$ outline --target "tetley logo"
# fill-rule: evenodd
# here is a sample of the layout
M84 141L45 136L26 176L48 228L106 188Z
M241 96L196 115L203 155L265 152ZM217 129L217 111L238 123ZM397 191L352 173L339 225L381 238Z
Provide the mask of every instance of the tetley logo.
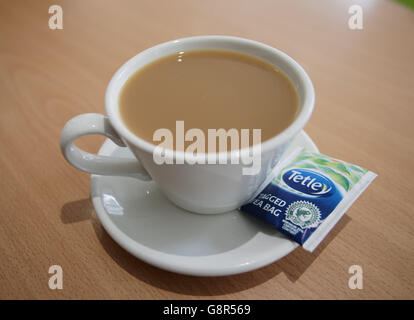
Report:
M327 178L321 174L315 172L307 169L300 169L291 169L285 172L282 177L283 181L290 187L295 190L308 195L313 196L327 196L332 195L335 191L335 187L333 183Z

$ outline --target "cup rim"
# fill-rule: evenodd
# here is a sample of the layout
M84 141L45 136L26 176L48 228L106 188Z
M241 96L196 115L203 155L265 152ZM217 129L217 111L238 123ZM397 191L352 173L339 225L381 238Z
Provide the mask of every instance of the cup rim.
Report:
M154 52L160 52L169 47L182 43L202 41L224 41L247 45L254 46L271 54L276 55L286 64L293 68L298 75L299 81L304 90L303 100L299 107L299 112L292 123L285 129L281 132L259 144L244 148L230 151L220 152L209 152L194 154L189 152L173 150L168 150L165 156L168 158L172 158L178 162L178 160L193 159L191 160L203 159L210 163L218 158L228 160L237 155L237 156L247 152L259 152L262 154L279 146L290 140L305 126L311 115L314 107L315 99L314 87L310 78L302 66L289 56L283 52L273 47L257 41L239 37L218 35L206 35L200 36L187 37L169 41L159 44L142 51L123 64L115 73L112 77L106 89L105 101L106 111L109 117L110 122L120 136L132 144L152 154L157 146L141 138L128 129L121 119L118 109L118 99L122 88L117 90L117 85L123 75L132 68L135 63L144 55ZM113 97L116 93L116 103L113 102ZM233 50L239 52L243 53L243 50ZM139 68L133 71L134 74Z

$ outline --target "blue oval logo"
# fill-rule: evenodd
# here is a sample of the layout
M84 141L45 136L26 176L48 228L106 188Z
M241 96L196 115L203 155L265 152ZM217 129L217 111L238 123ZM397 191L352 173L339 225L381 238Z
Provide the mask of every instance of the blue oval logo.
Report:
M290 187L293 189L308 195L315 196L322 196L324 197L332 195L336 190L334 183L329 179L323 175L319 173L306 169L294 168L296 169L291 169L285 172L282 177L283 181Z

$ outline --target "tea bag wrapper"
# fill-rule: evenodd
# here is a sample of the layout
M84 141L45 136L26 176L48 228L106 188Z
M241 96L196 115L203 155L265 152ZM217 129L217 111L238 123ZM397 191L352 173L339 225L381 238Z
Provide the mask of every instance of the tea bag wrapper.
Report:
M375 178L376 174L364 168L321 154L302 148L298 148L272 170L271 174L261 186L251 200L239 209L250 214L272 225L291 239L302 245L305 250L312 252L326 236L353 203Z

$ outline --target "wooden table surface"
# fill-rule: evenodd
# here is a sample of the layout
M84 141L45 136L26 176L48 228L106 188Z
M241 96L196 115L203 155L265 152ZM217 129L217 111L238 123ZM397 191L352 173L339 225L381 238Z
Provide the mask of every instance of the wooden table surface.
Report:
M238 0L216 1L188 0L166 1L63 0L43 1L0 0L0 7L0 210L0 298L69 299L79 298L182 299L217 298L232 299L320 299L414 298L414 123L414 40L414 11L391 1L318 1L245 1ZM155 268L137 259L119 247L101 227L90 200L90 176L75 169L65 162L59 148L60 133L66 121L77 114L88 112L104 113L104 93L111 76L123 62L144 49L171 39L203 34L219 34L239 36L257 40L281 49L303 65L313 81L317 95L315 110L306 130L323 153L369 168L380 175L312 255L300 248L277 262L249 273L226 277L204 278L178 275ZM348 29L348 8L355 3L363 7L363 30ZM57 3L63 7L63 30L50 30L48 7ZM50 266L56 264L63 268L63 290L51 290L48 286ZM360 265L363 270L363 289L349 289L350 265ZM81 139L80 146L96 153L104 139L95 136Z

